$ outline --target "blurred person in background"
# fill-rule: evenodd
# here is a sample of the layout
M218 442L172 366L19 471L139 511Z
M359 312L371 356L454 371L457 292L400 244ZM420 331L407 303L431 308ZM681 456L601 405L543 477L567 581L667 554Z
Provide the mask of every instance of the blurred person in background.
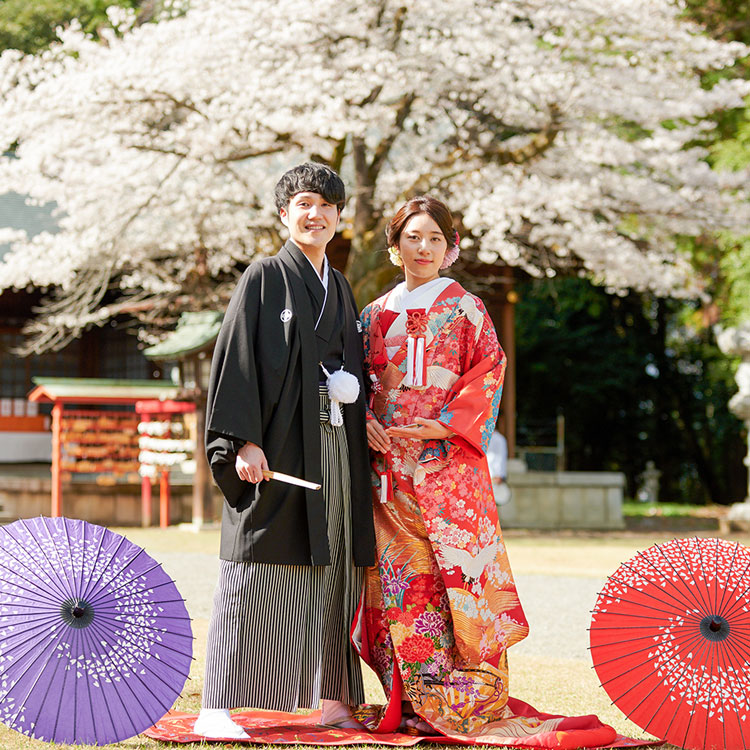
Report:
M494 490L495 501L499 505L505 505L511 500L512 494L509 486L507 483L507 468L508 456L507 441L504 435L496 428L491 437L487 452L487 457L488 465Z

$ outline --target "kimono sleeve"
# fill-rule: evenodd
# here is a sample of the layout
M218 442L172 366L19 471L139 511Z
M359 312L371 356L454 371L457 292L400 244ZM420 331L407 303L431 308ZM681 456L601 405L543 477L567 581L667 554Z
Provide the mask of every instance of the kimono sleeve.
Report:
M262 420L258 378L256 368L255 347L262 282L262 270L251 265L240 280L228 306L217 341L213 357L207 402L207 435L206 444L208 460L215 479L228 501L233 504L246 487L236 474L234 466L237 452L245 442L251 442L263 447Z
M386 361L384 354L385 348L376 307L371 303L362 310L360 320L362 325L364 360L364 376L366 392L366 420L378 420L371 407L373 391Z
M485 455L496 423L506 364L506 358L499 344L493 324L480 300L472 296L476 306L473 315L467 316L461 339L465 370L453 386L438 418L439 422L450 429L454 434L450 441L478 456Z

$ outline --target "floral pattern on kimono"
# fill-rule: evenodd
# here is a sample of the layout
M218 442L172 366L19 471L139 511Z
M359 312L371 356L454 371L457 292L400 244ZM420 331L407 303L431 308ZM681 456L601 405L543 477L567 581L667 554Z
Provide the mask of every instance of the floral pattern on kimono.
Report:
M455 434L448 440L415 440L392 438L389 455L375 454L373 480L378 566L367 571L362 654L380 677L391 703L376 716L364 711L357 715L385 732L400 715L400 697L407 698L418 713L443 733L470 733L505 715L508 693L506 649L526 636L528 628L515 588L502 537L485 452L495 425L506 362L490 319L481 301L454 282L443 287L428 310L409 312L405 327L383 334L380 320L388 295L367 306L362 315L367 371L373 386L370 415L386 426L411 424L416 416L438 420ZM405 386L408 333L424 334L426 383L415 387ZM380 477L390 474L393 490L386 503L380 503Z
M386 706L360 705L353 714L374 732L395 732L402 718L402 699L442 735L481 744L550 748L600 747L614 742L618 734L594 716L566 717L541 713L508 694L507 648L528 635L528 625L520 605L501 534L485 453L495 424L506 364L494 328L480 300L449 279L434 280L433 293L416 296L430 305L423 310L409 308L410 295L402 295L403 311L388 294L369 305L362 314L366 360L371 387L369 419L377 418L384 426L411 424L416 416L437 419L455 434L448 440L412 440L392 438L388 455L373 454L373 494L378 564L367 569L363 603L352 631L363 658L377 672L389 702ZM406 386L408 335L425 337L424 385ZM382 478L390 478L392 491L381 493Z

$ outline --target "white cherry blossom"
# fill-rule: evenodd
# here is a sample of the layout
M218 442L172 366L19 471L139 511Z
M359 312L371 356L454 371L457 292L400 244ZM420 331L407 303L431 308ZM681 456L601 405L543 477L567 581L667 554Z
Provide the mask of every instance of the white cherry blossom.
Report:
M9 51L0 56L0 152L16 144L14 158L0 159L0 193L12 190L56 205L60 232L28 236L4 233L13 246L0 265L0 287L53 287L58 298L37 325L37 346L60 346L83 328L126 310L155 325L190 304L222 306L231 287L234 266L277 247L280 228L273 209L272 188L284 168L308 158L323 159L342 172L353 196L343 218L352 241L349 275L361 300L373 296L390 272L384 254L383 224L404 196L428 191L445 198L463 223L465 254L488 263L511 263L533 274L587 273L611 289L651 289L661 294L697 292L688 262L676 251L675 238L747 225L742 175L726 176L709 170L699 141L713 127L702 118L716 111L742 105L749 82L727 79L707 90L696 72L722 68L749 52L742 44L715 42L681 17L681 5L667 0L577 0L554 4L541 0L372 0L194 0L170 5L168 17L155 24L134 25L131 13L111 11L114 30L103 44L89 40L75 23L61 33L62 43L34 58ZM114 287L120 296L102 308L103 294Z

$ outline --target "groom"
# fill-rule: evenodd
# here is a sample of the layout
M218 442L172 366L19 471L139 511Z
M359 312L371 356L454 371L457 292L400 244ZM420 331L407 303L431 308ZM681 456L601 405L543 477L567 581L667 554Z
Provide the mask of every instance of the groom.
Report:
M354 297L345 278L328 264L325 249L334 235L345 200L345 188L338 174L321 164L306 163L283 174L275 189L276 208L290 238L276 255L253 262L241 278L226 311L213 358L207 409L207 452L213 475L225 498L221 531L220 572L208 634L205 686L195 732L207 737L232 739L247 736L231 718L229 708L250 707L286 711L316 707L321 700L323 724L357 727L349 707L365 701L359 659L348 638L362 587L363 567L374 565L374 542L365 423L362 340ZM359 394L353 403L343 404L343 427L331 424L326 374L343 368L359 380ZM268 468L323 485L320 491L263 478Z

